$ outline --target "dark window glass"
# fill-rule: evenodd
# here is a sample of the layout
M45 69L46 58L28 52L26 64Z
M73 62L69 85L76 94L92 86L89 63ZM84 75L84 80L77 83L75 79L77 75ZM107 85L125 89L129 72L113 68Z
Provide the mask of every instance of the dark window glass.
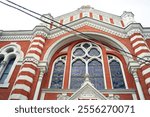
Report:
M97 90L104 89L104 81L103 72L102 63L97 60L92 60L88 65L88 70L90 77L91 82L94 84L95 88L99 89Z
M15 58L11 59L10 59L1 77L0 82L1 83L3 83L7 77L10 71L13 64L15 60Z
M91 56L96 56L100 55L100 53L96 48L92 48L89 52L88 54Z
M75 50L73 54L76 56L82 56L86 53L81 49L79 48Z
M0 59L0 68L1 66L1 62L2 62L4 58L2 56Z
M120 89L118 88L123 89L125 88L125 84L123 78L123 76L120 64L118 64L120 63L115 60L113 60L112 62L111 60L110 66L111 76L114 89Z
M80 88L82 83L84 82L85 68L85 63L80 60L76 60L72 65L71 76L71 81L70 88L72 89L76 89Z
M85 47L86 49L90 47L90 45L86 43L86 44L83 45L84 49Z
M55 63L52 77L51 88L56 89L61 89L62 87L64 73L64 69L65 65L62 61L59 61Z

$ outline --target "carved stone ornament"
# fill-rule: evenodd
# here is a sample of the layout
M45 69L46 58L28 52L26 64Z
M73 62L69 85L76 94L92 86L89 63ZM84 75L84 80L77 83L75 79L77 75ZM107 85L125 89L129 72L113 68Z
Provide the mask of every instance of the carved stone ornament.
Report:
M68 100L69 96L68 97L66 93L61 93L63 94L58 94L57 96L57 100Z

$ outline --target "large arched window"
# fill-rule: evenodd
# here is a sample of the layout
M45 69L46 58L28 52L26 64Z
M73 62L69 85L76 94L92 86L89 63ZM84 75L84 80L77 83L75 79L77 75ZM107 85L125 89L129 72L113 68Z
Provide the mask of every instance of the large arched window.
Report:
M85 74L89 74L90 78L90 80L98 90L106 88L105 87L104 82L103 69L102 60L102 56L100 47L95 44L88 42L84 42L79 44L78 44L73 48L72 53L71 71L70 88L72 89L76 89L80 88L82 83L83 83L85 79L84 78Z
M109 54L108 58L110 70L111 76L113 87L115 89L125 89L125 84L124 79L123 72L120 61L119 60L119 59L114 56L110 55Z
M13 65L16 58L15 56L14 58L12 58L8 61L7 62L6 66L4 70L0 79L0 83L4 83L4 82L8 75Z
M57 58L54 63L53 68L53 72L51 78L51 83L50 88L55 89L61 89L63 85L64 72L65 66L66 57L64 56L60 56L62 57Z

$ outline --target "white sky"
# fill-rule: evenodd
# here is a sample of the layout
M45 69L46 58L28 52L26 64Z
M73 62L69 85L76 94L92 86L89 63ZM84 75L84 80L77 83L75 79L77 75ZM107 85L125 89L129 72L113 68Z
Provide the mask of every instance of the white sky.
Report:
M83 5L89 5L94 8L98 10L110 13L121 16L124 10L125 11L130 11L134 13L136 22L140 23L145 27L150 27L150 0L12 0L12 1L24 6L30 9L40 13L40 14L44 14L51 13L53 17L56 17L73 11L79 8ZM41 22L37 20L18 11L8 7L1 4L0 5L0 30L31 30L37 25ZM0 0L1 1L6 1L4 0Z

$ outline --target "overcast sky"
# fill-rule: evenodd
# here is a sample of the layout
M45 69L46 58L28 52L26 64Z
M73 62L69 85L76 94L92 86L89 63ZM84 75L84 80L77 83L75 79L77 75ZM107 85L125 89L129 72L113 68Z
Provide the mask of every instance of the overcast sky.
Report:
M94 8L98 10L110 13L121 16L124 10L125 11L130 11L134 13L136 22L140 23L145 27L150 27L150 0L12 0L12 1L24 6L30 9L40 13L40 14L44 14L51 13L53 17L56 17L73 11L79 8L83 5L89 5ZM1 4L0 5L0 30L32 30L34 27L40 23L41 22L37 20L18 11L8 7ZM0 0L1 1L6 1L4 0Z

